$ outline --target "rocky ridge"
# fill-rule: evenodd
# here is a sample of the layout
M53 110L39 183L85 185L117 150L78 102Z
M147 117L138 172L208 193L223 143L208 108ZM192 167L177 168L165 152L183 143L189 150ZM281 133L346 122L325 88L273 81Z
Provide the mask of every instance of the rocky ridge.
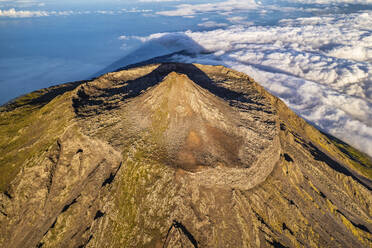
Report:
M286 107L284 103L266 91L248 76L224 67L189 64L168 63L147 65L106 74L92 81L61 85L29 94L2 108L0 114L0 169L1 179L0 210L0 246L13 247L370 247L372 243L372 232L371 162L370 158L336 139L321 133Z

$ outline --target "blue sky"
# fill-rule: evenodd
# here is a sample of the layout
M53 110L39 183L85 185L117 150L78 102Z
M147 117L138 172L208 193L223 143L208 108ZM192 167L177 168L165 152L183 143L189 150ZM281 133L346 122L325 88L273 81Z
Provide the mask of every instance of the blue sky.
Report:
M249 74L271 92L282 99L296 112L322 129L348 142L372 155L372 0L245 0L196 1L188 0L171 1L159 0L125 1L48 1L30 0L8 1L0 0L0 105L19 95L41 88L64 82L87 79L111 65L119 66L182 50L188 50L194 56L174 55L173 61L222 64Z

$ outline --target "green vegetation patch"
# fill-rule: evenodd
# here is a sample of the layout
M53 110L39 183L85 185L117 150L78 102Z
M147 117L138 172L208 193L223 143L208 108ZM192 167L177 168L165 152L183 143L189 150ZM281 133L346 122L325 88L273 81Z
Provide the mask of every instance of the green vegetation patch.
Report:
M123 172L120 176L121 180L118 184L115 197L115 205L118 211L117 215L110 233L113 246L130 247L154 247L164 234L168 228L167 223L169 220L169 213L172 206L172 197L174 193L171 181L172 179L169 168L153 158L155 148L149 142L141 142L133 145L124 155Z
M69 97L70 92L57 97L48 103L30 104L35 98L40 98L40 92L34 92L17 99L11 104L12 108L5 106L0 110L0 190L5 191L10 183L27 161L36 156L40 156L44 152L57 140L58 136L64 131L70 120L74 115L71 105L71 101Z
M348 158L354 167L354 169L361 173L361 174L366 176L370 179L372 179L372 158L368 156L368 155L360 151L337 138L332 136L328 134L325 134L332 143L333 144Z

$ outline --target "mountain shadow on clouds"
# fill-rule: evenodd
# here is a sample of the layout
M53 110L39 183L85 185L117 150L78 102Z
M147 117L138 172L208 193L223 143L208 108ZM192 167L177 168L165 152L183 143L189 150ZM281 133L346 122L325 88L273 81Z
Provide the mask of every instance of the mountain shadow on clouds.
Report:
M109 65L100 71L94 74L93 77L97 77L101 75L109 72L116 71L120 68L126 67L130 65L139 64L142 62L146 61L146 64L154 62L170 62L169 58L173 55L179 53L190 56L206 52L206 49L185 34L181 33L171 33L162 36L158 38L154 38L146 42L141 46L118 60Z

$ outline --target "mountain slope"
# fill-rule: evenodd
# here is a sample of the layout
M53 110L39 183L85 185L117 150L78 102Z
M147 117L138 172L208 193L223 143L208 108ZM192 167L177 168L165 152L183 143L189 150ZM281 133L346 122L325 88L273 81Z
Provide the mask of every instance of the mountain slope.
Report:
M0 196L0 245L11 247L329 247L370 247L372 243L371 161L369 157L339 141L318 131L286 107L284 103L267 92L247 75L219 66L169 63L148 65L107 74L90 82L81 82L49 89L26 96L1 109L0 137L7 139L1 143L0 166L2 192ZM49 93L54 97L43 97Z

